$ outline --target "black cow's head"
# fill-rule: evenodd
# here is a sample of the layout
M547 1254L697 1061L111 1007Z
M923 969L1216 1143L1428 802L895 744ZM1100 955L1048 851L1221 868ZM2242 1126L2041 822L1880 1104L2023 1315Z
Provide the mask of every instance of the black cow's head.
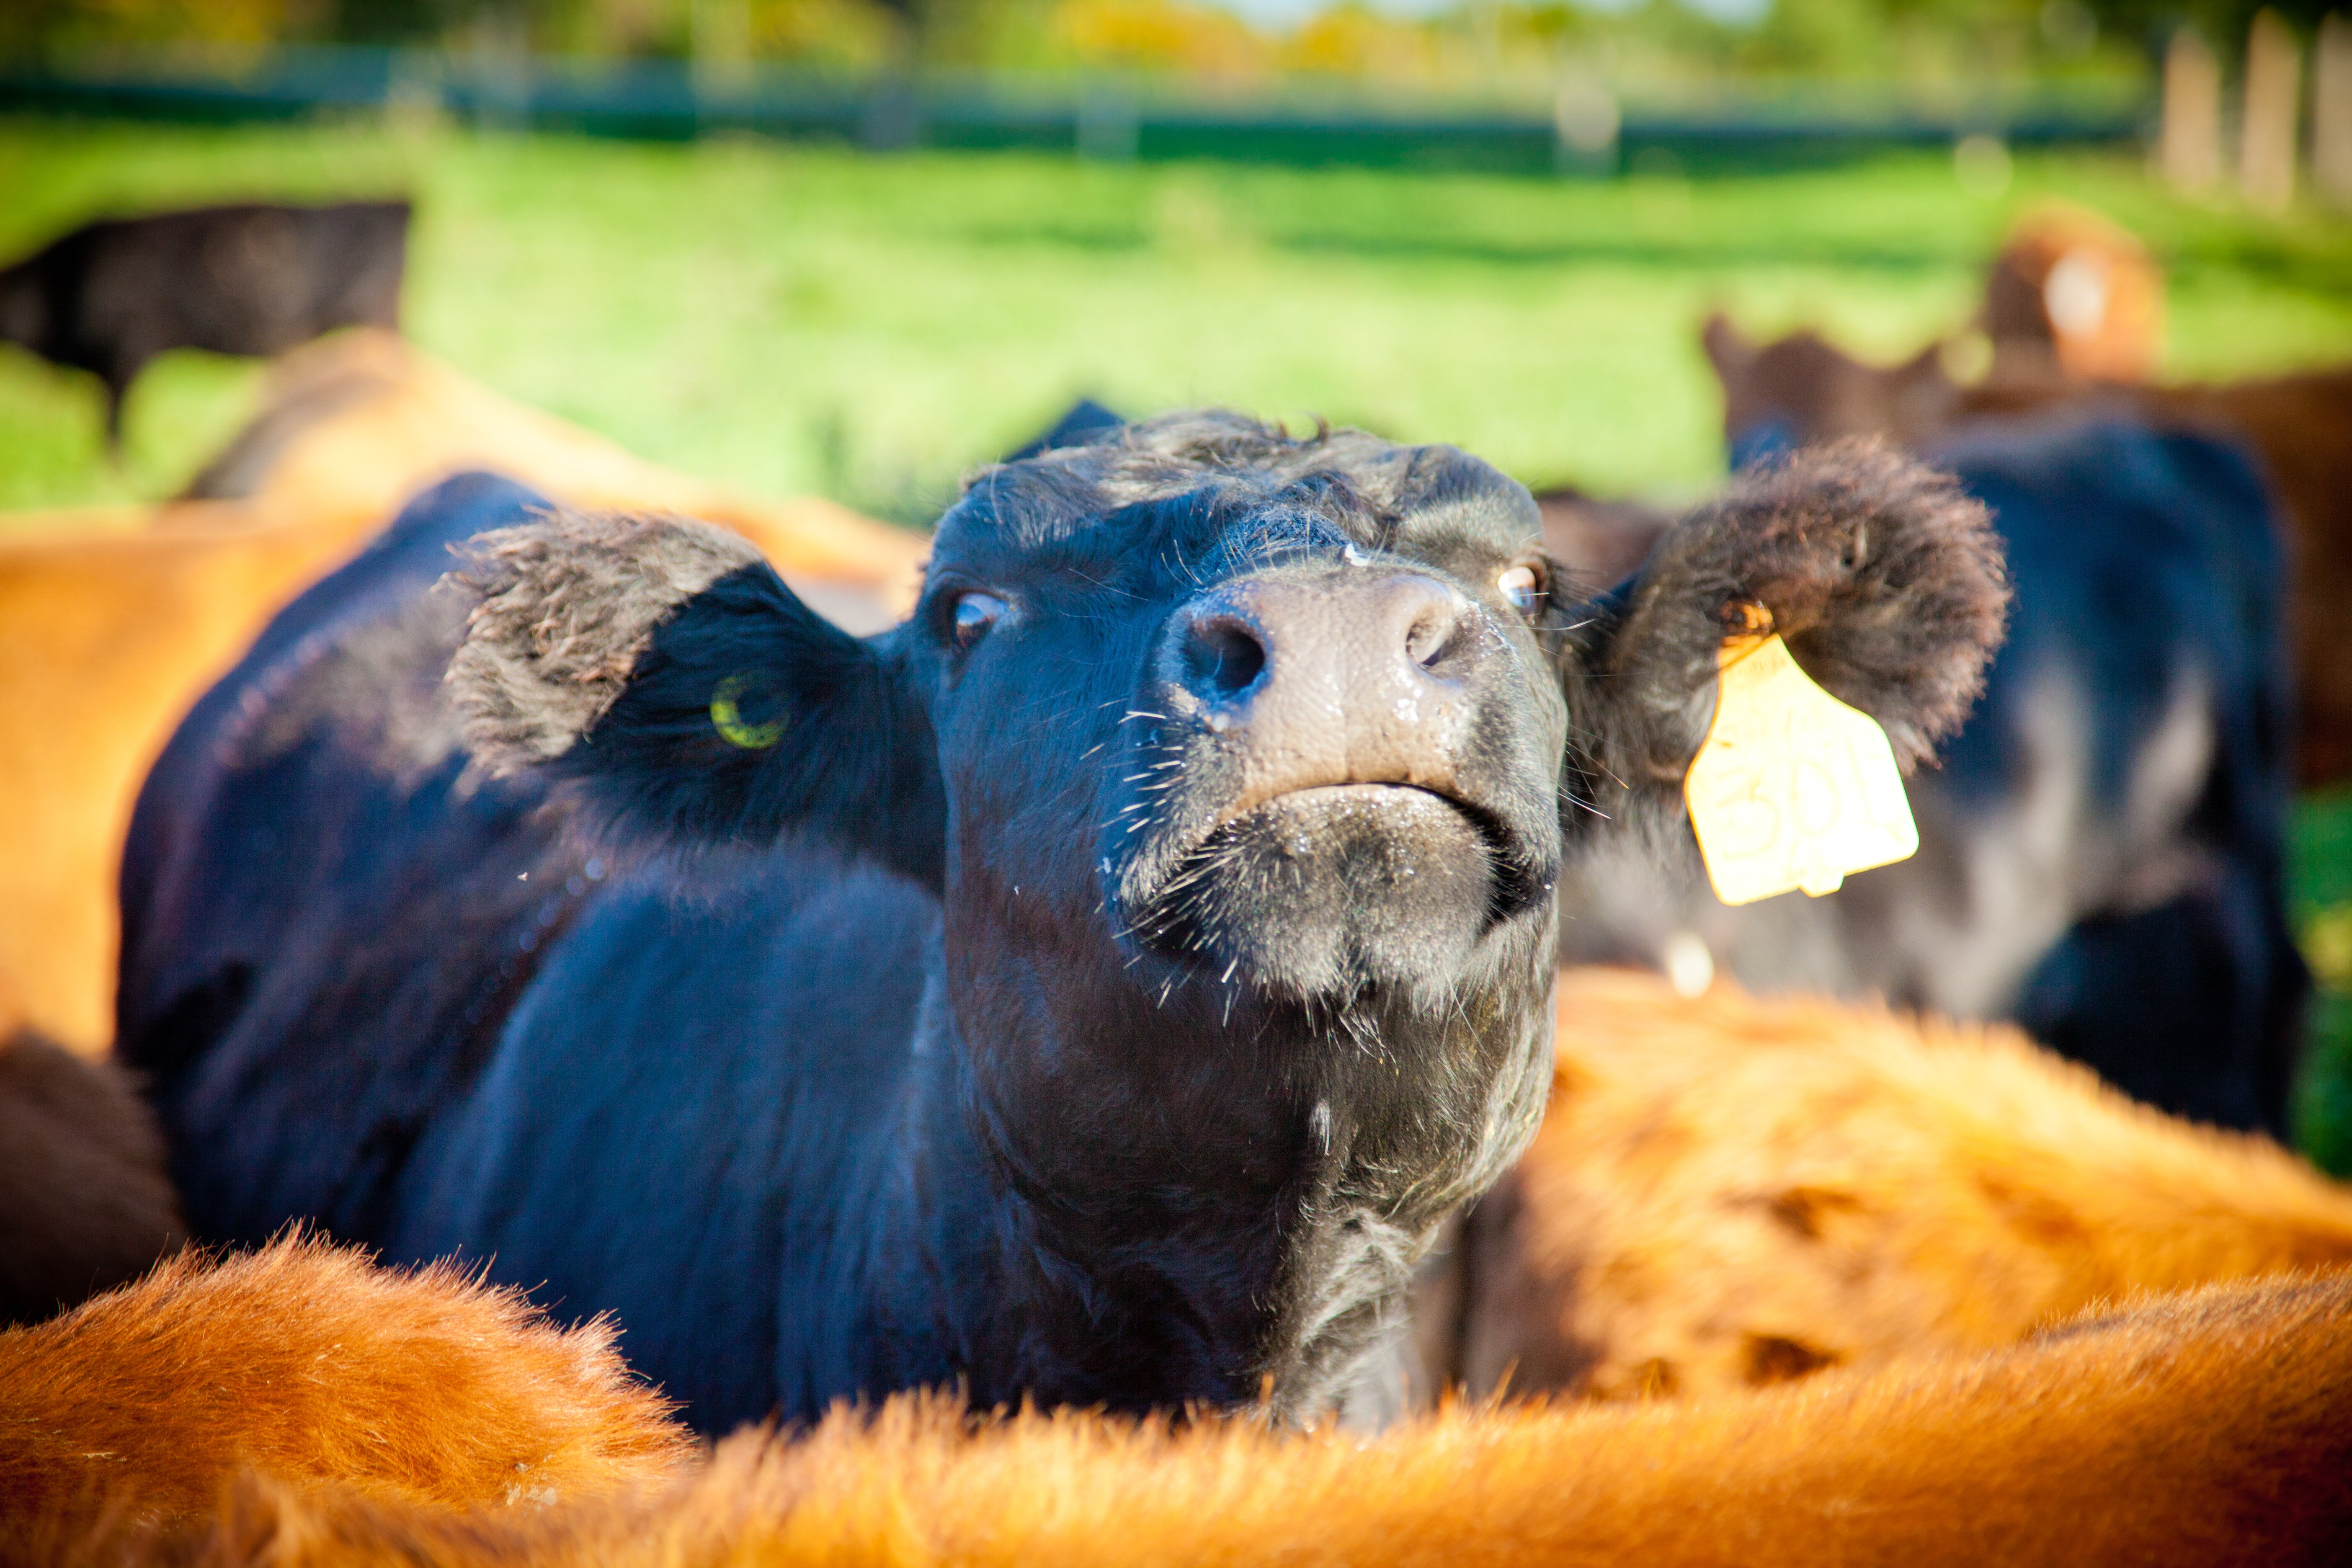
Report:
M981 474L942 521L919 606L905 625L861 643L805 610L747 545L696 523L564 518L489 537L471 574L480 605L451 675L477 759L495 770L546 769L611 837L632 842L762 840L798 831L856 846L938 889L945 905L945 996L976 1137L1035 1216L1032 1246L1069 1260L1077 1310L1118 1318L1100 1270L1136 1269L1194 1319L1260 1314L1234 1331L1263 1352L1171 1386L1183 1397L1269 1375L1317 1398L1442 1215L1496 1176L1530 1135L1549 1082L1554 889L1564 852L1615 818L1667 805L1706 721L1717 645L1743 603L1762 602L1829 685L1885 721L1907 761L1963 711L1999 622L1999 565L1978 510L1923 471L1874 453L1773 476L1683 526L1631 590L1593 600L1552 575L1528 492L1461 452L1331 432L1298 439L1236 416L1206 414L1137 424ZM1196 1345L1146 1334L1120 1353L1181 1363Z

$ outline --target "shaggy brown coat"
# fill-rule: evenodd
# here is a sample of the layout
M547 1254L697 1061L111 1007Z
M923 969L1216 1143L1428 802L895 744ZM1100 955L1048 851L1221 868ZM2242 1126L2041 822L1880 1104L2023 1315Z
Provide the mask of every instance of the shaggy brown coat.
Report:
M30 1551L103 1519L168 1531L210 1514L227 1479L248 1468L294 1488L331 1481L342 1497L463 1510L597 1494L667 1479L695 1449L660 1397L627 1373L605 1322L560 1331L513 1291L484 1288L451 1265L408 1272L373 1268L361 1253L296 1237L223 1261L184 1252L142 1279L43 1325L0 1333L0 1557Z
M2218 1287L2083 1321L2008 1351L1693 1403L1612 1407L1455 1407L1365 1441L1335 1432L1281 1436L1247 1419L1132 1424L1082 1413L973 1419L948 1397L901 1395L871 1415L840 1410L798 1441L746 1429L664 1490L682 1447L593 1331L561 1336L494 1293L465 1291L448 1274L384 1275L308 1244L200 1274L184 1267L47 1329L0 1338L0 1496L14 1556L87 1563L319 1564L696 1563L1397 1565L1896 1563L1903 1564L2337 1563L2352 1536L2352 1277Z
M1874 1369L1898 1358L2008 1346L2106 1300L2352 1261L2352 1194L2265 1140L2189 1125L2129 1100L2007 1027L1916 1019L1848 1002L1754 999L1726 982L1695 999L1643 973L1590 968L1562 973L1553 1102L1530 1152L1465 1223L1460 1291L1470 1301L1451 1374L1472 1390L1564 1391L1608 1398L1717 1393L1844 1365Z

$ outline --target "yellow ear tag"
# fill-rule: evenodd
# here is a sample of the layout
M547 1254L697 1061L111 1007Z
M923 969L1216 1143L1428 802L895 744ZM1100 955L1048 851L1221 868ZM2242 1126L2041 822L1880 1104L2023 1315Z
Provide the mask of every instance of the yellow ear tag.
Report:
M1917 834L1890 742L1874 719L1825 692L1800 668L1779 635L1728 639L1721 647L1717 710L1708 733L1685 775L1685 795L1691 821L1717 895L1726 905L1746 904L1798 889L1816 898L1836 890L1848 874L1906 858L1917 850Z

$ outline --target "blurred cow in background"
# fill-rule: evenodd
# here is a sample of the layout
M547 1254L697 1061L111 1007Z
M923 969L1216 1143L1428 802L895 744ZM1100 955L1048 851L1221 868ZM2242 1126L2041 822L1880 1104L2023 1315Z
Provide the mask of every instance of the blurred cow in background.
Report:
M2161 344L2162 274L2144 245L2121 226L2084 208L2053 205L2030 215L2014 227L1990 270L1979 321L1991 347L1987 382L2003 385L2074 382L2139 383L2154 374Z
M362 325L396 331L411 206L405 200L311 206L242 204L94 222L75 230L0 273L0 341L14 342L58 364L94 372L106 386L108 443L119 448L123 402L133 381L151 359L184 346L239 356L277 354L337 328Z
M2272 510L2258 472L2234 444L2114 418L1990 425L1927 451L1994 511L2016 594L2010 638L1992 665L1985 695L1937 769L1908 781L1922 846L1914 858L1853 877L1836 893L1730 909L1714 898L1687 844L1677 878L1599 858L1572 871L1562 893L1582 914L1562 925L1570 961L1651 962L1696 978L1721 963L1751 988L1872 994L1962 1018L2010 1018L2136 1095L2180 1115L2282 1134L2307 979L2284 915L2283 837L2290 798L2290 685L2281 640L2281 564Z
M2021 224L1992 268L1979 321L1991 340L1989 368L1974 386L1955 380L1943 342L1895 364L1866 364L1811 331L1757 344L1717 314L1702 335L1725 395L1725 433L1736 467L1835 437L1885 436L1954 470L1994 511L2017 590L2011 640L1994 664L1986 696L1938 772L1910 782L1923 847L1914 860L1865 874L1821 901L1785 897L1763 910L1732 910L1712 899L1690 855L1679 891L1589 866L1607 910L1565 927L1569 959L1639 959L1674 968L1698 985L1719 962L1750 986L1872 994L1965 1017L2009 1018L2140 1097L2186 1116L2282 1133L2308 981L2284 915L2283 834L2295 781L2295 668L2284 647L2292 626L2300 652L2302 778L2310 783L2352 775L2352 664L2326 635L2331 606L2352 594L2352 372L2210 388L2133 385L2155 362L2161 279L2138 242L2095 215L2054 208Z
M2021 374L1963 385L1948 372L1941 343L1895 365L1861 361L1809 330L1759 345L1717 314L1703 329L1703 342L1724 392L1726 436L1736 467L1767 452L1850 436L1881 434L1926 453L1975 424L2004 418L2077 419L2102 415L2245 445L2253 451L2285 525L2293 564L2288 616L2298 695L2295 748L2298 779L2308 787L2352 780L2352 656L2336 628L2352 596L2352 366L2225 384L2126 384ZM1996 339L1996 367L2004 351Z

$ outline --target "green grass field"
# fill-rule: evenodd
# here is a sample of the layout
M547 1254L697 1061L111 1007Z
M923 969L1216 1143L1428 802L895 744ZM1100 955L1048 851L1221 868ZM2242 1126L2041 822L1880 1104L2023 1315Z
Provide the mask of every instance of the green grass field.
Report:
M1964 195L1947 158L1916 153L1832 173L1725 179L1561 182L1410 173L1082 164L1052 156L862 155L751 142L645 145L357 124L214 132L0 120L0 256L25 248L96 211L225 198L412 192L421 203L408 299L411 335L476 378L672 465L769 495L816 491L908 521L933 515L964 468L1028 437L1080 393L1136 411L1208 401L1293 418L1319 414L1403 438L1454 440L1530 480L1670 496L1695 494L1720 474L1716 403L1694 326L1717 303L1760 331L1812 321L1869 353L1901 354L1966 315L1996 238L2021 208L2053 195L2094 205L2149 238L2169 268L2167 374L2226 377L2352 357L2352 223L2306 210L2284 219L2173 200L2124 157L2022 156L2002 197ZM250 365L180 353L157 365L133 395L125 463L102 458L95 384L0 348L0 510L160 497L173 492L245 417L257 372ZM2296 826L2297 910L2329 975L2352 985L2352 797L2307 804ZM2352 1171L2352 994L2329 992L2300 1103L2305 1144L2332 1167Z
M1718 180L1578 183L1452 175L1192 166L1097 166L1035 155L887 157L759 142L648 145L362 126L215 132L0 121L0 255L28 246L93 211L228 196L413 191L422 205L408 300L412 336L478 378L674 465L769 494L815 490L909 520L932 510L963 468L1026 436L1080 392L1136 410L1207 400L1294 417L1318 413L1406 438L1456 440L1532 481L1570 479L1606 490L1690 491L1720 472L1711 384L1693 335L1700 313L1721 302L1760 329L1816 320L1870 352L1903 353L1964 316L1994 240L2020 207L2052 194L2093 203L2150 237L2172 268L2168 364L2176 374L2237 374L2352 354L2352 223L2266 219L2172 202L2119 158L2021 158L2011 192L1993 202L1963 195L1945 157L1912 154L1833 174ZM184 354L159 367L133 396L130 462L118 473L99 460L92 387L11 352L0 356L0 509L167 494L239 419L252 371Z

